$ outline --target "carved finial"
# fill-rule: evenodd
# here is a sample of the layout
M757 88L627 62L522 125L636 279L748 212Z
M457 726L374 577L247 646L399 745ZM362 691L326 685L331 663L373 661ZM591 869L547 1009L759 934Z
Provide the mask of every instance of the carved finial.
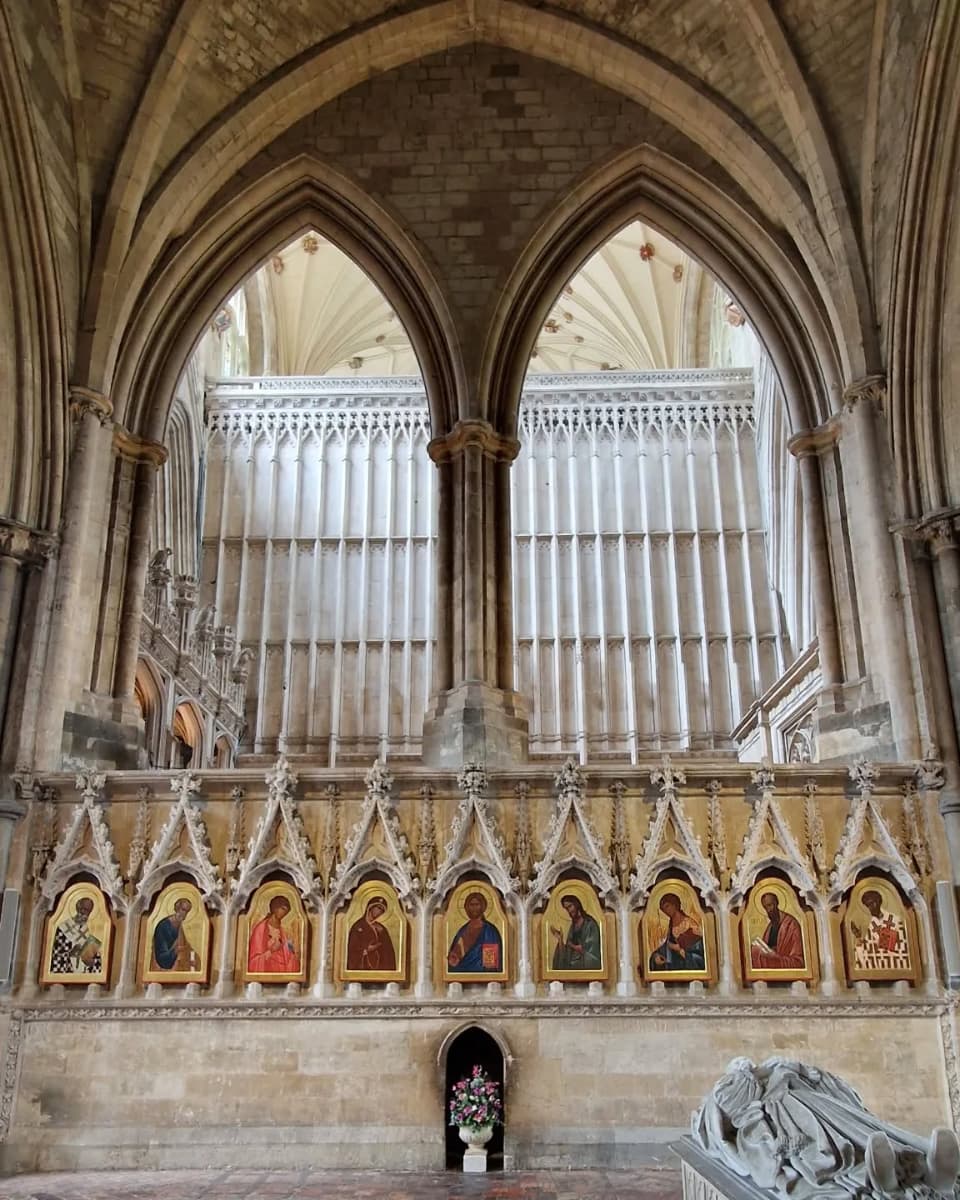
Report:
M134 884L145 861L149 836L150 820L150 810L149 801L153 794L151 787L144 785L137 788L138 806L133 836L129 847L127 877L129 883Z
M686 783L686 776L682 770L674 768L669 754L665 754L662 759L661 766L651 771L649 780L665 795L669 793L675 793L677 787Z
M629 884L631 865L631 855L624 806L625 784L618 780L609 785L608 790L613 798L613 809L611 843L611 866L614 873L618 878L622 889L626 890Z
M283 797L292 796L298 783L298 776L293 772L285 755L281 754L274 765L267 773L265 778L270 796L279 795Z
M365 782L368 795L387 796L391 792L393 784L392 776L384 763L377 757L365 775Z
M921 792L942 790L945 785L944 765L940 759L938 747L930 745L925 751L923 759L916 764L915 777L918 790Z
M759 768L751 773L751 781L763 793L772 792L775 788L775 774L772 765L768 760L764 760Z
M533 850L530 825L529 808L529 783L520 780L514 787L516 802L515 833L513 862L515 870L523 891L526 891L533 873Z
M230 677L233 682L246 685L251 669L256 656L255 651L250 647L241 647L238 652L231 668Z
M457 779L458 787L469 796L480 797L484 795L488 787L488 776L483 766L476 762L472 762L464 765L458 773Z
M181 798L186 799L199 793L201 789L201 780L197 774L188 770L185 770L174 775L170 782L171 790Z
M804 797L804 821L806 849L822 882L826 877L828 866L828 860L825 845L825 830L819 805L817 799L818 785L813 777L806 779L802 789Z
M157 550L152 556L148 566L147 574L149 584L156 588L162 588L171 582L172 574L168 565L168 561L172 554L172 549L168 547Z
M106 782L106 774L87 770L77 773L75 782L76 788L83 798L96 803L102 800Z
M584 789L584 781L582 772L574 757L568 757L560 771L555 775L554 786L559 796L563 797L572 792L581 797Z
M242 856L245 833L244 828L244 808L245 788L236 785L231 788L230 796L232 804L228 842L225 853L226 874L231 877L235 874Z
M728 862L725 830L720 800L720 794L723 789L720 781L713 777L704 787L708 800L710 851L714 865L724 886L728 869Z
M861 794L872 793L880 772L875 764L868 761L864 756L860 755L848 769L848 774L856 789Z

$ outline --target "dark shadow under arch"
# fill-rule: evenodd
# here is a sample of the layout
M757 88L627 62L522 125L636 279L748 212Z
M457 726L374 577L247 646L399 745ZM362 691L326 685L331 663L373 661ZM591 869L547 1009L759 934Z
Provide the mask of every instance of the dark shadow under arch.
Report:
M505 1089L506 1061L503 1049L496 1038L479 1026L470 1025L457 1033L446 1043L442 1052L445 1056L444 1069L444 1096L445 1162L447 1169L460 1169L465 1147L459 1136L458 1129L448 1124L448 1108L453 1086L460 1079L470 1074L474 1065L479 1064L500 1087L500 1095L504 1102L504 1123L496 1127L492 1138L488 1145L488 1170L503 1170L504 1129L507 1116Z

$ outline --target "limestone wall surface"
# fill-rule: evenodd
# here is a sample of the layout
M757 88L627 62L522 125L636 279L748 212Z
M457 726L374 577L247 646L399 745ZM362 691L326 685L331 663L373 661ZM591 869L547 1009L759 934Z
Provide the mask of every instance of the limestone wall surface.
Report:
M0 1029L9 1025L0 1112L9 1116L9 1135L0 1162L6 1172L99 1167L312 1166L438 1169L444 1162L442 1043L471 1016L508 1047L505 1154L517 1166L625 1165L668 1156L667 1144L685 1130L692 1112L731 1057L779 1054L826 1067L855 1084L871 1110L917 1132L953 1120L936 1006L876 1006L791 1014L779 1005L704 1008L702 1015L669 1011L669 1005L604 1014L598 1006L544 1006L536 1017L499 1016L491 1006L437 1006L412 1016L384 1008L382 1015L334 1017L329 1007L257 1016L239 1008L24 1010L0 1017Z

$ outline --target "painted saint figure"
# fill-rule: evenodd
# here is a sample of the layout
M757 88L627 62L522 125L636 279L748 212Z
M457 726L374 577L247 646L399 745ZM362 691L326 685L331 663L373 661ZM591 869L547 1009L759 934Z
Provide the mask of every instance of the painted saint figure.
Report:
M602 970L600 929L596 919L585 912L578 897L572 893L561 897L560 903L569 917L571 923L566 935L556 926L551 926L551 932L556 941L552 963L553 970Z
M277 895L270 900L268 915L261 919L251 930L248 946L248 962L247 969L250 974L297 974L301 971L300 957L295 940L283 926L283 922L291 910L290 902L285 896Z
M452 940L447 956L448 970L452 972L467 973L500 972L503 968L502 940L499 930L485 918L487 899L481 892L472 892L465 898L464 907L468 920L457 932Z
M769 921L763 936L754 938L750 946L751 964L754 969L803 969L805 965L802 931L799 921L793 916L780 910L778 896L772 891L761 894L760 901Z
M852 922L850 927L854 937L854 959L857 967L866 970L908 970L910 966L910 956L904 922L899 916L883 908L881 894L875 890L867 890L862 895L861 902L870 915L869 923L865 929Z
M51 953L50 970L51 974L99 974L102 969L102 942L88 929L88 921L94 909L94 901L88 897L82 897L76 902L74 916L61 922L55 931Z
M389 933L380 920L387 911L388 906L384 897L376 895L367 902L364 913L352 926L348 935L346 968L351 971L366 971L391 972L397 969L396 952Z
M665 893L659 903L659 909L668 918L668 926L662 942L650 955L649 966L650 971L705 971L705 951L702 926L697 919L684 913L680 897L674 893Z
M197 969L198 960L196 952L187 939L183 925L192 907L190 900L182 897L176 900L172 913L158 922L153 932L153 958L151 969L178 971L193 971Z

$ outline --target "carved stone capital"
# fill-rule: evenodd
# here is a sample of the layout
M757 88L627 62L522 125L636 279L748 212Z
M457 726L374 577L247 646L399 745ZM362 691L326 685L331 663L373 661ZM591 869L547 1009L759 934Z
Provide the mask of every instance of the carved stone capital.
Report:
M144 463L158 468L166 462L169 456L167 448L160 443L139 437L120 426L115 426L113 440L114 449L117 455L137 464Z
M72 418L79 423L87 413L95 416L102 426L112 418L113 406L109 399L93 389L73 384L70 389L70 410Z
M797 458L818 457L833 448L839 440L841 431L839 418L833 416L816 428L800 431L788 440L787 445L789 452Z
M932 555L937 558L943 553L960 550L960 509L952 508L940 510L926 515L916 522L913 528L913 535L926 543Z
M842 404L844 413L851 413L858 405L863 404L871 407L878 412L882 412L886 395L886 378L882 373L868 375L847 385L843 391Z
M54 552L58 543L58 538L56 534L27 526L5 517L0 517L0 557L12 558L22 565L31 566L41 566Z
M458 422L448 435L430 440L427 449L431 458L438 466L450 462L461 456L469 449L478 449L487 457L499 462L512 462L519 453L520 443L517 439L505 437L499 433L486 421L474 419Z

